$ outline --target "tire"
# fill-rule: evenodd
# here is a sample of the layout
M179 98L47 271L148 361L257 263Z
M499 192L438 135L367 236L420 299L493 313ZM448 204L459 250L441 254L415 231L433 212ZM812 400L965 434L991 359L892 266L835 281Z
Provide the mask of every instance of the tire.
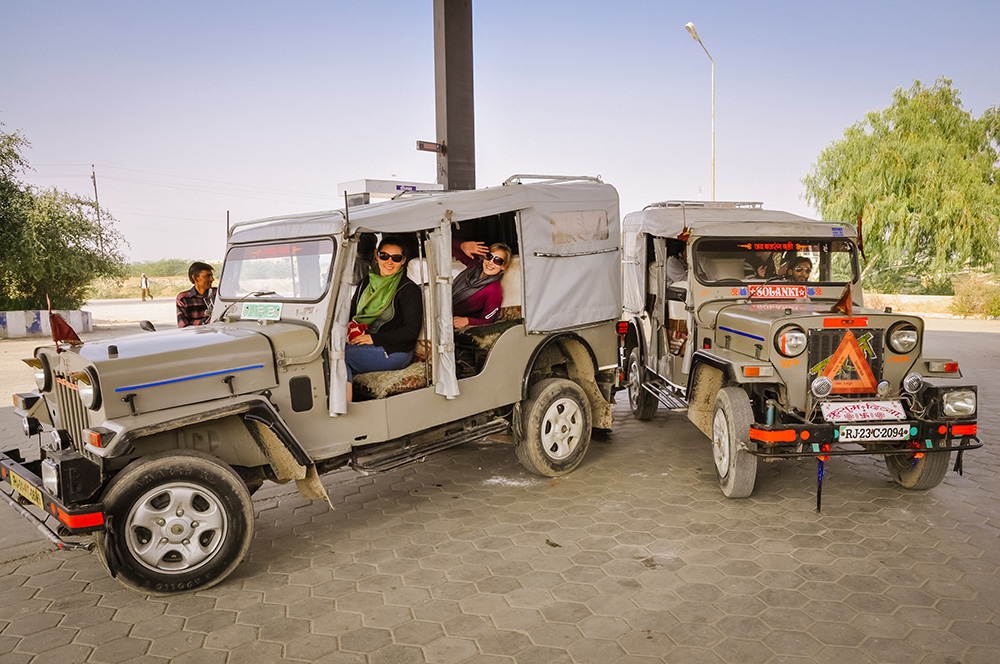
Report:
M934 488L942 482L947 472L950 462L950 453L925 453L922 458L916 459L910 454L896 455L886 455L885 459L887 468L894 482L904 488L912 490L924 490Z
M642 381L644 370L640 356L639 348L635 347L631 352L629 357L628 378L628 385L627 389L630 408L637 420L646 421L653 418L659 405L658 399L642 387Z
M579 385L567 379L555 378L540 381L532 387L523 408L521 433L516 446L517 458L528 471L547 477L555 477L568 474L580 464L587 450L591 437L591 414L590 405L585 393Z
M124 585L144 593L162 595L211 587L226 578L244 558L253 536L254 516L250 494L245 483L231 467L209 455L194 451L172 451L145 457L133 462L112 479L103 496L104 510L108 518L107 529L98 535L99 552L108 570Z
M713 419L713 456L720 488L723 494L728 498L742 498L750 496L755 484L757 469L757 458L746 449L749 443L749 429L754 421L749 398L743 390L737 387L725 387L718 392L715 403Z

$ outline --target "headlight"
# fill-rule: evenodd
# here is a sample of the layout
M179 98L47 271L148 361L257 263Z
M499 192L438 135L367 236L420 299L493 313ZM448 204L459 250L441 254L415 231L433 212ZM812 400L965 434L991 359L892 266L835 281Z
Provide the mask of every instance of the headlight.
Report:
M775 339L775 347L778 352L788 357L793 357L799 355L806 347L807 338L804 330L797 325L788 325L781 329Z
M811 385L811 392L818 398L824 398L832 392L832 380L825 376L819 376L814 379Z
M46 356L41 354L30 360L23 360L33 368L34 378L37 386L40 392L49 392L52 388L53 376L49 362Z
M73 374L77 382L78 393L82 404L87 408L93 410L99 410L101 403L99 384L96 369L89 367L83 372Z
M953 390L945 393L943 397L943 413L945 417L966 417L975 415L977 408L977 401L976 392L972 390Z
M888 344L893 351L900 354L910 353L916 347L919 340L919 335L915 326L908 322L900 322L891 327L888 333Z
M903 390L911 394L915 394L923 387L924 383L923 377L919 373L911 372L903 380L902 384Z

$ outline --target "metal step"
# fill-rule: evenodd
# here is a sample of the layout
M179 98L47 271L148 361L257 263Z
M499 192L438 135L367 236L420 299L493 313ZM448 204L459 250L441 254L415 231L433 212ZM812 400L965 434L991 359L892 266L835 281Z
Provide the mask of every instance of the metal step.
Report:
M369 474L386 471L426 457L454 446L473 441L509 430L510 424L505 419L495 419L484 424L463 429L430 442L414 443L408 438L372 446L376 448L369 454L358 454L349 465L355 470L363 474Z
M661 379L654 379L643 382L642 388L653 394L665 407L675 410L682 410L687 409L688 403L679 389L672 386Z

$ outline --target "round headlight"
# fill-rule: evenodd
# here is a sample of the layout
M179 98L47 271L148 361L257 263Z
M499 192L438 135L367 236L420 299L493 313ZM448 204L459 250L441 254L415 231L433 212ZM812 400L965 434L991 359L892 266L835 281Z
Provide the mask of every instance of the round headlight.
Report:
M888 344L891 349L897 353L903 354L911 352L917 345L919 339L919 335L915 326L908 322L901 322L891 327L888 333Z
M911 394L915 394L923 387L924 381L922 376L915 372L910 372L903 380L902 386L905 391Z
M77 380L77 389L82 405L87 408L93 410L99 409L101 399L97 374L95 368L89 367L83 372L74 375Z
M811 388L812 393L818 398L823 398L829 395L832 391L833 386L831 379L825 376L819 376L812 381Z
M52 389L53 375L48 359L43 353L36 356L37 366L33 367L35 383L40 392L47 392Z
M782 328L775 339L775 347L778 352L788 357L793 357L802 353L806 346L807 339L805 331L797 325L789 325Z

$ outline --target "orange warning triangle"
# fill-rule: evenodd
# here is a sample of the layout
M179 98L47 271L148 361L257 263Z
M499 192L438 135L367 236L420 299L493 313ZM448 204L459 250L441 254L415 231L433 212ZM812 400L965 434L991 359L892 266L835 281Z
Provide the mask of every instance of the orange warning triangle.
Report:
M876 381L863 352L853 333L849 329L821 375L830 378L833 384L832 393L867 393L876 391ZM855 379L842 379L838 380L834 378L849 358L859 377Z

